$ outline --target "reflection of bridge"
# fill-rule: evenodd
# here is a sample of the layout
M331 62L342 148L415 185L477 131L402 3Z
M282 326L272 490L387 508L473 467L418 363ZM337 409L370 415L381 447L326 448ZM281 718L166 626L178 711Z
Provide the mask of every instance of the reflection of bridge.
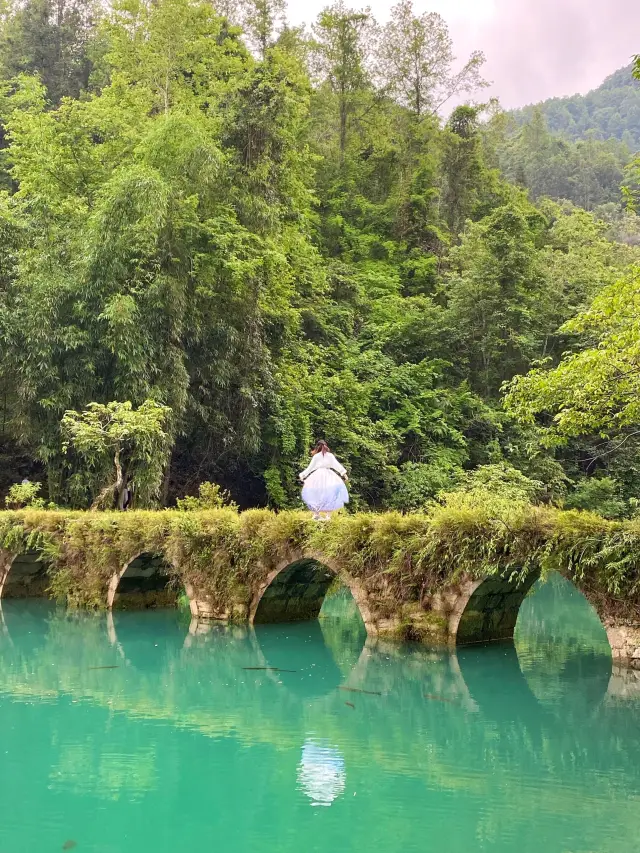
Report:
M419 824L406 849L420 849L420 809L428 809L430 826L446 825L447 850L472 850L487 820L492 833L512 832L515 819L524 839L533 837L543 820L556 814L564 829L582 824L616 828L615 840L633 837L640 791L637 782L640 743L629 736L630 715L624 702L606 688L607 667L594 667L593 681L601 692L583 690L584 680L567 685L561 702L547 706L536 699L507 644L434 653L414 644L403 648L378 638L343 636L329 619L297 625L224 626L208 622L179 622L174 612L100 614L54 611L44 602L5 602L0 637L0 700L8 757L5 806L22 821L23 848L29 837L29 816L41 787L52 792L51 808L60 811L60 793L90 794L92 821L101 822L99 842L120 849L104 820L138 802L128 818L129 831L154 795L164 804L147 833L159 850L168 824L182 818L181 830L191 844L211 833L211 811L226 813L239 797L255 832L266 832L263 813L254 819L255 805L291 813L299 805L295 767L310 736L330 745L344 762L347 784L341 807L357 806L360 820L354 820L343 850L374 847L381 805L401 795L416 805L408 824ZM68 834L83 843L73 807ZM223 767L226 780L215 790L209 778ZM180 780L182 810L176 813L174 780ZM253 850L249 833L232 849ZM599 836L590 849L611 850ZM298 671L246 670L256 665ZM279 846L273 830L273 849L294 850L295 845ZM339 691L339 685L369 693ZM371 799L366 786L382 795ZM227 825L217 835L229 838ZM452 808L438 810L446 799Z
M30 514L12 514L17 530L23 523L21 545L0 551L0 597L40 596L49 584L74 603L122 609L173 604L184 590L194 618L253 623L295 621L316 618L331 582L336 576L353 594L369 635L423 641L433 645L464 645L512 638L520 606L539 574L525 553L521 558L528 571L516 571L517 563L496 552L495 573L478 577L456 570L449 554L449 574L427 565L417 572L430 530L417 534L408 521L407 533L396 532L395 552L377 544L375 526L358 540L362 558L346 558L335 545L327 548L320 531L302 514L249 513L242 515L224 511L217 513ZM631 596L626 599L609 592L599 572L581 574L572 569L565 572L593 604L604 625L615 660L640 663L640 604ZM266 535L253 519L268 528L268 545L257 548L254 542ZM404 546L400 568L388 567ZM335 520L346 527L345 537L348 542L350 521ZM54 562L44 565L48 553L54 553Z
M280 744L299 739L306 730L319 731L341 745L345 700L366 708L406 713L410 709L433 707L460 716L461 727L467 714L477 715L500 730L515 726L526 739L552 729L558 713L582 725L613 703L640 699L640 682L630 670L612 672L610 659L594 656L574 679L545 674L553 683L554 704L547 706L531 690L513 645L497 645L491 650L469 647L455 651L428 651L417 645L405 646L360 634L345 639L332 619L296 626L224 626L205 621L180 622L170 611L151 614L153 632L144 623L144 617L127 613L87 614L47 610L45 604L6 602L1 611L0 693L27 700L65 695L139 717L155 719L215 736L233 731L239 738ZM273 714L274 703L284 702L305 711L299 732L291 729L291 715ZM557 673L571 673L571 660L558 660ZM224 689L211 692L211 683L219 683Z
M519 770L522 762L555 773L553 752L540 747L562 734L564 751L580 757L586 777L615 754L622 766L636 767L640 754L628 755L628 740L616 736L620 704L640 699L640 686L632 687L634 672L611 677L610 661L594 658L590 672L582 671L579 681L554 681L554 703L548 706L536 698L520 668L513 646L496 645L493 650L427 651L416 645L404 647L362 634L345 640L330 619L297 626L223 626L205 622L181 623L169 612L148 615L47 613L44 604L6 603L3 610L0 667L0 694L18 701L63 699L104 707L110 712L193 730L207 737L233 737L245 742L297 748L312 731L337 746L349 764L367 765L370 753L395 773L423 776L432 783L454 790L469 783L468 771L462 768L457 779L454 765L443 758L448 750L458 753L469 738L469 756L484 754L482 762L499 746L504 773ZM422 744L411 767L393 757L416 753L412 739ZM446 717L447 740L434 739ZM486 740L483 747L474 741L479 731ZM568 735L576 739L575 748L565 742ZM144 627L144 618L152 619L152 628Z

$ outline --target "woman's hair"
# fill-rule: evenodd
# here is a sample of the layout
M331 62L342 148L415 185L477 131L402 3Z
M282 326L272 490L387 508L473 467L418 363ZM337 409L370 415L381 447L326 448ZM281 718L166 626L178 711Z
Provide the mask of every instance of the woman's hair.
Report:
M318 440L315 445L314 449L312 451L312 455L315 455L320 452L324 455L328 452L330 452L330 449L327 444L325 440Z

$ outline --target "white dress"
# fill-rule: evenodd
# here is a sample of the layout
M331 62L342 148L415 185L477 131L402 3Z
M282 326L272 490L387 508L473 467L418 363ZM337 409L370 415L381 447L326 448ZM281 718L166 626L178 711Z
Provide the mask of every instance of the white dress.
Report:
M342 477L346 475L346 470L331 452L324 453L318 452L313 456L310 465L299 475L304 482L302 493L302 500L312 512L326 512L341 509L350 499Z

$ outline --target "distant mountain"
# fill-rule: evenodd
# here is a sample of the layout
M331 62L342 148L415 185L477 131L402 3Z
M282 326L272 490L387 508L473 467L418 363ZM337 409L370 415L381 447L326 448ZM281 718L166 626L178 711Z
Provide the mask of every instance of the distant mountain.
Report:
M632 66L628 65L612 74L597 88L584 95L577 95L561 98L554 98L510 112L519 124L528 124L538 108L544 114L549 130L571 140L589 138L604 140L613 138L623 141L634 151L640 149L640 81L632 77Z

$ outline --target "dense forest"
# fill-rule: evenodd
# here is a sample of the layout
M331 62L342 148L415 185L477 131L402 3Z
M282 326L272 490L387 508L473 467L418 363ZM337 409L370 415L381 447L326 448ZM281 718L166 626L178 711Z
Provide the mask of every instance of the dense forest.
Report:
M286 24L282 0L248 0L242 5L193 0L121 0L108 9L82 0L22 0L4 11L0 35L1 194L0 199L0 491L25 478L42 482L44 499L66 506L116 505L124 482L133 483L138 505L171 504L209 481L221 485L239 505L299 506L297 475L315 438L324 437L351 472L352 508L415 510L450 492L472 492L477 486L618 516L634 513L640 484L632 384L640 241L631 153L607 142L568 143L553 136L538 115L520 129L493 104L483 104L482 54L456 61L445 21L434 13L419 15L402 0L384 26L339 2L325 9L308 31ZM554 170L556 149L573 165L562 182ZM443 118L450 99L470 101ZM606 389L624 380L619 397Z

